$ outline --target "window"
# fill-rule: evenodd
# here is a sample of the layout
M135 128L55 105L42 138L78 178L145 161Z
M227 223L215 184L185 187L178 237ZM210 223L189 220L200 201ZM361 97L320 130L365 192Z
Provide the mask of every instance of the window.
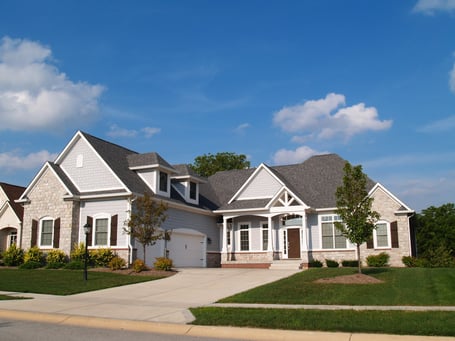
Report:
M249 249L249 228L250 228L249 224L240 224L240 250L243 251L248 251Z
M342 234L335 226L335 222L340 222L341 218L336 215L330 215L326 216L322 216L321 219L322 223L321 224L322 246L323 249L341 249L347 247L347 240Z
M374 234L375 249L376 248L390 248L390 225L386 222L380 222L376 224L376 228Z
M52 219L44 219L42 220L41 221L41 227L40 232L41 230L40 241L40 246L48 247L52 247L53 245L53 234L54 220Z
M159 176L159 190L162 192L168 192L168 174L160 171Z
M95 234L94 239L95 237L94 245L99 245L103 246L104 245L108 245L108 220L107 218L103 218L101 219L96 219L95 222Z
M197 192L197 187L196 183L192 182L190 182L190 188L189 195L190 199L195 200L196 200Z
M12 231L8 236L8 247L13 245L17 245L17 231Z
M228 226L230 225L228 224L226 232L226 238L228 247L229 246L231 245L231 240L232 226Z
M262 223L262 250L268 250L268 230L268 223Z

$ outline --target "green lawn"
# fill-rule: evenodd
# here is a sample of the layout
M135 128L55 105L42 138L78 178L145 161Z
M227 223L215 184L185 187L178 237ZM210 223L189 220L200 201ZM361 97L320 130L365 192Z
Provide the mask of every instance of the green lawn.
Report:
M374 333L389 334L455 336L455 312L414 312L392 311L364 311L342 310L333 311L321 310L312 310L260 309L204 307L206 308L194 308L190 310L197 319L192 324L203 325L217 325L277 329L302 330L359 333Z
M310 269L273 283L262 286L224 299L219 302L252 303L306 304L373 305L442 305L455 306L455 269L451 268L390 268L364 269L363 272L384 281L384 283L376 284L349 285L337 284L321 284L313 283L316 279L356 273L356 269L348 268L322 268L320 269Z
M35 293L61 295L67 295L119 286L158 279L163 277L139 276L133 276L117 274L109 272L102 272L90 271L88 274L88 281L84 281L83 276L83 271L77 270L56 270L38 269L34 270L8 269L0 269L0 291L8 291L28 293Z
M317 279L357 273L356 269L342 268L323 268L304 271L290 277L224 299L219 302L250 303L367 305L378 305L455 306L455 269L401 268L363 269L364 273L385 281L379 284L318 284L313 282ZM206 307L191 309L196 319L192 324L205 325L224 325L246 327L303 330L336 331L366 333L455 336L455 312L362 311L346 310L305 310L230 308Z

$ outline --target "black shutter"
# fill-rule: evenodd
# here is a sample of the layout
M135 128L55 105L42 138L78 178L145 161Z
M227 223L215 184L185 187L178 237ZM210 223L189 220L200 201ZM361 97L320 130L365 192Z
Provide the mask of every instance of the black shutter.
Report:
M116 246L117 244L117 235L118 219L118 215L115 215L111 217L111 221L110 246Z
M398 228L398 226L397 221L395 221L390 224L391 236L392 249L393 248L399 248Z
M32 221L31 234L31 247L35 246L37 245L38 229L38 221L33 219Z
M53 247L55 248L59 248L60 230L60 218L57 218L54 222L53 240Z
M367 249L373 249L374 247L373 235L367 242Z
M87 216L87 220L86 222L90 227L90 231L88 235L88 239L87 246L92 246L92 240L93 230L96 228L93 225L93 218L91 216Z

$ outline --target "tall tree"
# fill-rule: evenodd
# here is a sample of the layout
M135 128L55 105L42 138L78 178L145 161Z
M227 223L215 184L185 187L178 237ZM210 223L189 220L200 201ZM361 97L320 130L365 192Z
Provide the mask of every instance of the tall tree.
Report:
M250 167L250 163L247 159L246 155L242 154L237 154L230 152L223 152L215 154L205 154L201 156L197 156L191 166L199 175L207 177L214 174L219 171L238 169L244 169Z
M379 219L379 214L371 208L373 200L368 194L366 187L367 183L367 176L363 173L361 164L353 167L349 162L346 162L344 169L343 185L337 188L336 193L337 214L341 217L342 222L335 223L337 229L349 240L356 245L358 261L358 272L361 273L361 268L360 245L371 238L376 223Z
M165 213L167 209L167 205L161 201L159 203L152 198L149 194L145 193L144 196L135 198L133 202L133 208L126 226L123 230L142 244L143 250L144 262L146 262L146 247L150 245L154 245L157 241L165 238L165 234L158 229L167 217Z
M416 235L418 255L424 257L429 253L440 247L443 247L449 251L454 258L455 256L455 207L454 203L448 203L438 207L430 206L419 214L417 214L417 233Z

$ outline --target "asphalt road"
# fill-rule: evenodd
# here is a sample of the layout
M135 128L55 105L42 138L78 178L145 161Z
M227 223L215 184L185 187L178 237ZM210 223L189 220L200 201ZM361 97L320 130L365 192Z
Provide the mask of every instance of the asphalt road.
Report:
M163 334L106 329L92 328L36 322L7 319L0 318L0 341L53 341L79 341L83 340L92 341L123 341L127 340L142 341L162 341L175 341L179 340L190 341L223 341L228 341L229 339L208 338Z

